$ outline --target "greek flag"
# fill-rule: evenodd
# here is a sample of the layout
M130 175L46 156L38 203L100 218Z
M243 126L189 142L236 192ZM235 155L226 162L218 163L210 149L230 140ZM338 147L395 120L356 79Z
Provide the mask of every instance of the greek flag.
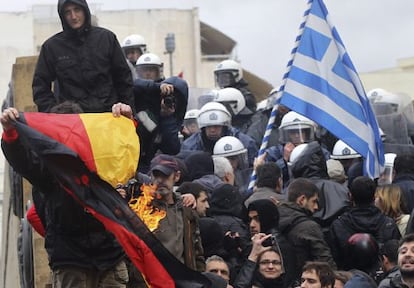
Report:
M301 114L313 120L341 139L364 157L364 174L372 178L378 177L384 162L382 144L376 119L357 73L335 27L331 24L328 12L322 0L309 0L310 8L305 14L305 20L301 26L301 33L292 52L292 58L288 65L288 71L284 77L283 93L280 103Z

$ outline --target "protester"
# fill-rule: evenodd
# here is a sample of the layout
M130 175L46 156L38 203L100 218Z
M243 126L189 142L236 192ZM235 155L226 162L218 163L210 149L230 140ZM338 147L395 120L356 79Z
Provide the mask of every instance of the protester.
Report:
M114 33L104 28L96 27L91 24L91 14L87 2L83 0L60 0L58 4L58 13L64 30L51 37L42 44L32 83L33 99L40 112L49 112L52 107L67 100L72 101L79 104L84 112L110 112L114 104L123 103L133 107L132 77L123 52Z
M16 108L8 108L3 111L0 120L4 131L2 139L2 148L6 158L18 173L29 180L44 199L44 208L37 207L42 215L45 211L45 245L54 281L58 287L69 287L68 285L79 287L83 282L92 283L89 287L100 287L104 285L111 285L111 287L124 287L128 281L128 273L124 259L125 253L112 234L106 231L105 227L86 210L51 176L51 172L44 168L36 154L31 151L25 151L13 123L20 116ZM114 110L114 116L119 117L123 111Z

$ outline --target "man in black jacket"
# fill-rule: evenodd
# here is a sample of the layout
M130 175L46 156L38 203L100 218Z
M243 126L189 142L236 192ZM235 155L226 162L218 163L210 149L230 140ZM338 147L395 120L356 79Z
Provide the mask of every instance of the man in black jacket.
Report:
M132 77L121 48L115 34L103 28L92 26L91 21L91 14L87 2L83 0L58 0L58 11L62 25L63 31L56 34L43 43L38 60L32 84L33 98L40 112L49 112L52 107L67 100L72 101L80 105L84 112L110 112L113 105L120 102L133 107L133 88ZM51 88L53 82L53 92Z
M398 185L401 189L404 195L406 207L407 209L406 213L411 213L414 208L414 169L413 167L414 155L405 154L401 155L397 155L394 162L394 167L395 175L392 183Z
M288 201L279 205L278 208L280 214L279 227L281 233L285 235L293 246L296 257L296 267L295 272L297 273L296 278L300 277L300 273L303 266L307 261L319 261L328 262L331 267L336 268L336 264L333 259L330 249L324 238L321 228L318 223L313 220L312 216L318 208L318 187L306 178L297 178L290 183L288 187Z
M352 183L350 191L354 206L353 208L343 214L336 220L332 224L330 228L332 244L332 251L339 268L344 269L352 269L352 263L347 263L346 246L349 238L356 233L366 233L371 234L380 245L391 239L400 239L401 236L399 232L398 227L393 219L384 215L374 204L376 185L374 181L368 177L364 176L358 176Z
M19 116L18 110L10 107L4 110L0 118L1 123L3 127L2 146L3 151L8 161L19 174L28 179L43 197L44 205L41 210L36 209L40 214L44 213L45 237L45 248L48 254L49 265L53 271L53 277L54 287L104 287L125 288L128 281L128 274L124 259L125 253L113 235L106 231L104 225L97 220L72 197L52 175L52 174L32 151L27 151L23 146L17 131L12 124ZM113 116L121 116L114 109ZM40 203L35 201L36 206Z

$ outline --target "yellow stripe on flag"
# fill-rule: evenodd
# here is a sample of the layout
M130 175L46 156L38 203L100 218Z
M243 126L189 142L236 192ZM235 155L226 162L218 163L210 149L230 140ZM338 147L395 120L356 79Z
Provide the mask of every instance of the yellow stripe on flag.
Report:
M140 149L139 141L133 121L124 117L115 117L110 113L86 113L84 114L79 114L89 138L94 159L98 174L100 178L109 183L114 187L120 183L125 184L129 179L133 178L137 169Z

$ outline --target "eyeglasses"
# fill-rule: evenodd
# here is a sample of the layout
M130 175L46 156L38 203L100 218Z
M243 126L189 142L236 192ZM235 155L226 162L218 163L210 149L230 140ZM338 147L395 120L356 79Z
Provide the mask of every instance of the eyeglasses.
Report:
M265 266L269 266L267 265L271 264L275 266L278 265L281 265L281 261L277 260L264 260L258 263L261 265Z

